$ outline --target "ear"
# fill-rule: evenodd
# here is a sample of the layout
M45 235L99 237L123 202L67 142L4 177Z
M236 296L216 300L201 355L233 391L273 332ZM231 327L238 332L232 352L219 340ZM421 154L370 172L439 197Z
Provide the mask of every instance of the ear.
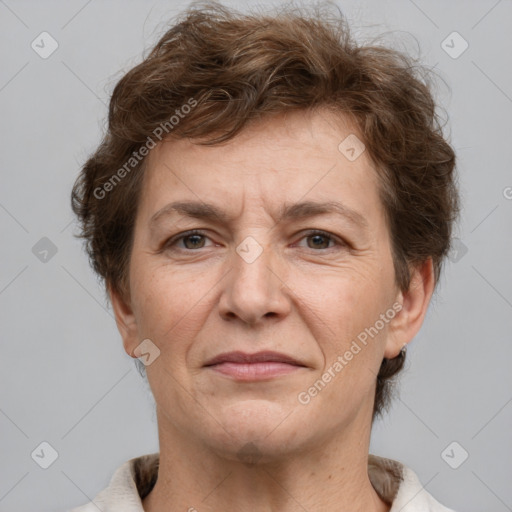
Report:
M429 259L413 268L410 284L408 291L402 292L401 290L396 300L403 306L389 324L388 336L385 348L384 357L390 359L396 357L404 346L412 340L419 330L423 322L433 293L435 281L432 258Z
M130 304L128 300L121 296L122 295L109 284L107 288L109 294L113 309L117 326L123 340L124 348L127 354L134 358L136 358L134 351L138 344L138 332L136 320Z

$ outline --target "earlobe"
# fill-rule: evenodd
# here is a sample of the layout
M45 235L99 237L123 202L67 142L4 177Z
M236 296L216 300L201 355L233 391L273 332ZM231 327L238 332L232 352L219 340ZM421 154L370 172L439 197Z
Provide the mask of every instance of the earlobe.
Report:
M109 284L107 288L114 313L117 326L123 340L124 349L128 355L135 358L134 350L137 345L138 335L138 331L134 313L128 301L116 290Z
M419 264L413 268L410 283L408 290L400 292L400 302L402 306L400 310L390 323L384 356L389 359L396 357L402 348L412 340L419 330L424 320L433 293L435 282L432 259L430 258L424 262Z

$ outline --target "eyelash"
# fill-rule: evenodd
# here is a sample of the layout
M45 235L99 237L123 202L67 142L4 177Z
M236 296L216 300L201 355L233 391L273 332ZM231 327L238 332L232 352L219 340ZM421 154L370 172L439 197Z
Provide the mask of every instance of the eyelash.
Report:
M334 242L337 246L346 248L347 244L328 232L315 229L306 231L300 240L310 237L315 236L322 236L326 238L329 242ZM195 235L199 235L204 237L209 238L204 232L200 230L195 229L183 233L169 239L164 243L163 250L169 250L178 242L188 237ZM179 248L178 250L188 251L192 252L196 250L193 249ZM332 249L335 247L330 247L322 250ZM309 248L316 252L314 248Z

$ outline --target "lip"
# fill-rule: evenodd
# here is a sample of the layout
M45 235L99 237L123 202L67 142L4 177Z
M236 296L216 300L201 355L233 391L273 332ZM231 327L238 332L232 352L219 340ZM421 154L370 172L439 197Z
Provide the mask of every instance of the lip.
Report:
M306 368L304 364L285 354L269 351L263 351L251 354L238 351L219 354L210 360L203 366L239 381L251 381L268 379L286 375L294 372L302 368Z
M239 351L234 351L232 352L222 353L207 361L204 366L210 366L222 363L244 363L248 364L255 363L273 362L284 363L299 366L304 366L303 364L288 355L272 351L261 351L256 353L250 354Z

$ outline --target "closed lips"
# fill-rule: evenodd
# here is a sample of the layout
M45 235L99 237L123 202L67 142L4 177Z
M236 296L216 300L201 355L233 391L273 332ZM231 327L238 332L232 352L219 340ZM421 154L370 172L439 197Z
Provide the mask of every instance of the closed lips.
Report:
M222 353L209 360L204 366L211 366L227 362L231 363L248 364L254 363L273 362L285 363L296 366L305 366L293 358L284 354L268 351L264 351L252 354L242 353L244 352L235 351L237 352Z

